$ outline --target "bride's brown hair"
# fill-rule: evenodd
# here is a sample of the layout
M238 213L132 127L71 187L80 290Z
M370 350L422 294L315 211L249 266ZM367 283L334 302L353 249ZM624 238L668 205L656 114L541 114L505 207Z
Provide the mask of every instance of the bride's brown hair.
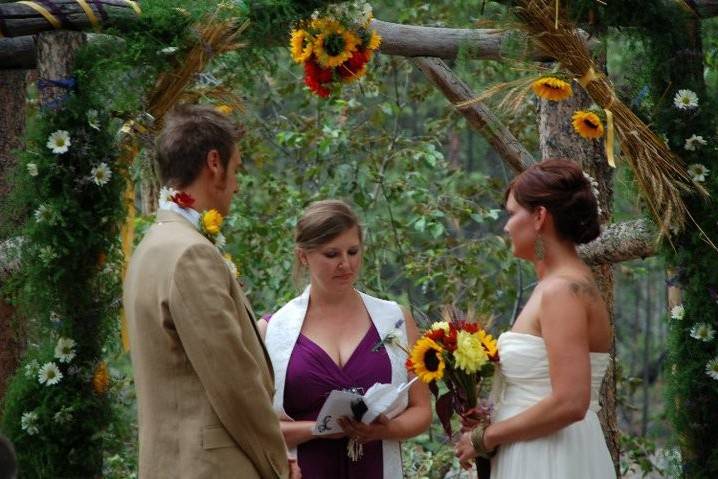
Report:
M557 233L562 238L570 240L576 244L588 243L600 235L600 228L597 199L593 193L590 181L584 174L581 168L573 162L565 159L548 159L532 165L513 179L505 191L505 202L511 192L517 203L532 212L539 206L543 206L552 214Z

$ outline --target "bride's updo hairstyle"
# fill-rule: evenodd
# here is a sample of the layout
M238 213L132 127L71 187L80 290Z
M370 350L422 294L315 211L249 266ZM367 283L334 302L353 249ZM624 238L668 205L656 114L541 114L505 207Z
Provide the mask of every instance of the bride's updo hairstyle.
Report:
M296 227L295 234L295 247L307 251L315 250L336 238L353 227L357 228L360 243L363 243L362 227L357 216L348 204L340 200L331 199L314 202L305 209ZM300 282L306 268L302 266L295 255L294 280Z
M532 165L513 179L506 189L505 202L511 192L517 203L531 212L542 205L551 213L557 233L561 238L569 240L576 244L588 243L598 237L600 233L597 199L594 195L590 181L584 174L580 167L573 162L562 159L549 159Z

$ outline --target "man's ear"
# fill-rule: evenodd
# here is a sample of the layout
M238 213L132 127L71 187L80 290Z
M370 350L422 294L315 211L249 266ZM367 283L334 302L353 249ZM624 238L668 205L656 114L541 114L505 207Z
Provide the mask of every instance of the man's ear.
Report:
M210 171L216 175L220 175L222 169L222 165L219 152L215 149L212 149L207 152L206 159L206 164Z

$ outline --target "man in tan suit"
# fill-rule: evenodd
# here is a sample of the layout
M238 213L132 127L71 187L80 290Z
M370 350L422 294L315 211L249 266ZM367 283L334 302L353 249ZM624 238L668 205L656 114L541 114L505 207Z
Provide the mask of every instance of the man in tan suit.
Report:
M141 479L268 478L286 478L297 466L288 462L287 451L271 401L273 393L273 375L269 358L257 331L251 306L219 250L199 229L200 211L215 209L225 216L237 187L236 175L241 159L235 143L239 135L237 128L228 118L208 107L182 107L168 118L158 141L158 160L163 183L191 196L194 200L189 208L186 201L162 201L155 221L140 243L130 262L124 285L124 303L129 329L131 350L139 407L139 473Z

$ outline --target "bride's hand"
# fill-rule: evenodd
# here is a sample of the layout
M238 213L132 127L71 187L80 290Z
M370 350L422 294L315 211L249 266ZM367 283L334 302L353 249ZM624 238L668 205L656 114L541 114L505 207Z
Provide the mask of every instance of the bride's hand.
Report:
M455 454L459 460L462 468L467 469L471 469L476 453L471 438L471 432L464 432L455 445Z
M386 425L388 421L382 421L378 420L368 425L361 422L346 417L342 417L337 420L338 423L342 428L348 437L356 439L361 443L366 443L377 440L383 439L386 431Z

